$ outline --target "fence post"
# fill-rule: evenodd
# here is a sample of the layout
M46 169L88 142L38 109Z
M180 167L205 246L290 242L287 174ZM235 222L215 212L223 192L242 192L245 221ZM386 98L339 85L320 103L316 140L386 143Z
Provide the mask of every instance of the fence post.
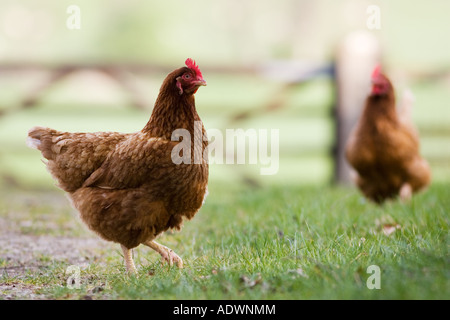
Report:
M362 30L353 32L347 35L339 45L337 52L335 70L335 77L337 93L335 111L335 125L336 131L334 153L335 172L334 173L334 181L338 183L347 184L351 183L350 174L350 168L345 158L345 146L350 133L354 126L359 116L370 88L370 75L375 65L380 62L381 52L380 46L378 40L371 32Z

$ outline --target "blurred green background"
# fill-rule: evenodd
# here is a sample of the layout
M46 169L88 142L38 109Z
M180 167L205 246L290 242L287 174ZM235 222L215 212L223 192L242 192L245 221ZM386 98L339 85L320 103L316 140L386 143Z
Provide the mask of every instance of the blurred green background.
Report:
M25 142L28 129L35 125L46 126L65 131L110 131L133 132L141 129L148 120L161 83L169 71L181 67L187 57L195 58L209 86L200 89L196 96L197 108L206 128L263 128L280 130L280 165L278 174L271 176L259 176L259 165L211 165L211 183L249 181L253 184L325 184L330 182L333 172L333 162L330 153L334 140L334 123L331 116L335 97L334 86L329 76L320 76L305 84L294 87L285 95L282 106L270 112L257 112L244 121L231 122L232 118L243 111L264 109L285 86L287 76L269 76L263 72L240 72L279 62L295 64L326 65L334 60L337 46L348 33L357 30L367 30L367 6L378 5L381 10L381 28L371 31L381 43L385 69L399 89L410 88L416 97L413 117L422 135L421 145L424 156L431 162L434 181L448 181L450 177L450 72L450 15L450 2L445 0L421 1L301 0L193 1L146 1L142 0L86 1L3 0L0 5L0 140L0 181L4 191L9 187L54 189L53 182L40 159L39 153L26 147ZM133 97L116 81L102 73L87 69L69 75L42 92L35 104L23 108L23 100L48 80L51 68L67 64L84 65L106 64L115 65L152 66L149 72L125 72L128 81L144 107L133 107ZM78 5L81 11L81 29L70 30L65 23L72 14L65 12L70 5Z

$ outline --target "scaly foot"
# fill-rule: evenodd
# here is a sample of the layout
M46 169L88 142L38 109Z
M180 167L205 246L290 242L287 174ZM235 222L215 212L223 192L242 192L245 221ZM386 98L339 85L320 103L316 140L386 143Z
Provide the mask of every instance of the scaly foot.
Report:
M122 245L121 244L121 248L122 248L126 266L127 272L130 274L137 274L137 270L134 264L132 256L132 249L128 249L128 248Z
M181 258L171 249L158 243L154 241L148 241L144 243L144 244L148 246L157 252L162 256L162 260L168 262L171 267L175 261L176 265L177 263L178 268L183 268L183 262Z

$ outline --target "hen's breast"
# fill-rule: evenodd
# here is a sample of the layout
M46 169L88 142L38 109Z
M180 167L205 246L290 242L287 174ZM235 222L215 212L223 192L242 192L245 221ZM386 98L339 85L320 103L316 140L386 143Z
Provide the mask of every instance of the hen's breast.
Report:
M169 212L176 214L182 214L190 219L202 205L207 191L208 177L208 164L181 164L179 165L175 165L174 169L175 175L171 178L166 187L167 189L169 204Z

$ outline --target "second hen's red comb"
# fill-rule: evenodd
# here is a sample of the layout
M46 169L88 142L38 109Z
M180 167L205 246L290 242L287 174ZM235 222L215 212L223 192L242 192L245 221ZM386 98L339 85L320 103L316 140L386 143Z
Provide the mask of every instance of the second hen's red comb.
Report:
M185 62L186 66L195 72L197 76L202 78L203 77L201 72L198 66L194 60L190 58L188 58Z
M381 67L380 65L376 65L376 66L373 71L372 74L372 78L378 78L380 76L381 72Z

